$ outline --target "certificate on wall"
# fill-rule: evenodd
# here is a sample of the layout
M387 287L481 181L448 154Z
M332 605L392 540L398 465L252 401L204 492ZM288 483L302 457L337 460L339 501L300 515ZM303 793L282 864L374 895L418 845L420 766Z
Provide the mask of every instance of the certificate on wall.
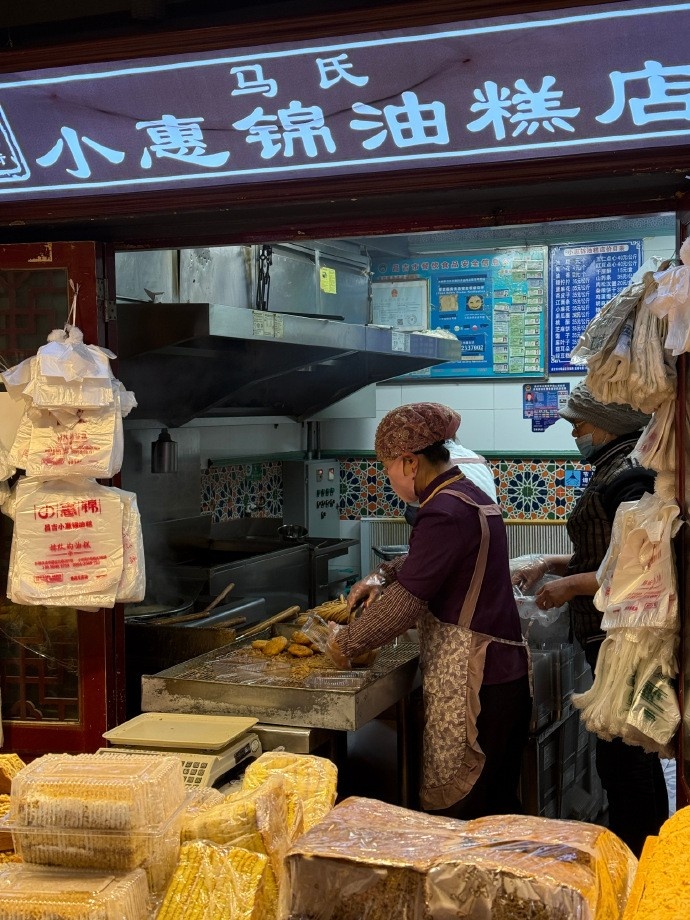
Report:
M372 318L374 324L391 328L396 331L422 331L428 329L429 289L427 279L392 282L373 282L372 287Z

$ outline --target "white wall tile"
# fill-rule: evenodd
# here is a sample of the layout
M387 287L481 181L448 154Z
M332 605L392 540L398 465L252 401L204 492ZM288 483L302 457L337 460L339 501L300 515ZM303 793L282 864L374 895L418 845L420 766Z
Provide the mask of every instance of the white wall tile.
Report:
M386 412L403 404L402 390L402 386L398 384L396 385L384 385L376 386L376 408L377 412Z
M463 410L461 412L462 421L457 436L461 444L480 453L490 452L497 449L493 423L493 410L488 411L479 409Z
M533 455L537 456L544 452L571 452L576 449L571 433L571 426L563 420L559 420L545 431L536 433L531 431L531 420L522 418L522 411L508 410L495 410L493 421L495 434L494 441L496 451L519 451L528 456Z

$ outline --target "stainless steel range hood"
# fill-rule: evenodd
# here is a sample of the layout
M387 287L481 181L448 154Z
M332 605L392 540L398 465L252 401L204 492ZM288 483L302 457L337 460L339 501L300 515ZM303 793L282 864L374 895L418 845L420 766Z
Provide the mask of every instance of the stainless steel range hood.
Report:
M137 417L155 419L173 428L199 417L282 415L302 421L367 385L459 358L460 344L452 339L412 333L399 333L377 327L208 303L117 303L118 353L118 376L135 392L138 402Z

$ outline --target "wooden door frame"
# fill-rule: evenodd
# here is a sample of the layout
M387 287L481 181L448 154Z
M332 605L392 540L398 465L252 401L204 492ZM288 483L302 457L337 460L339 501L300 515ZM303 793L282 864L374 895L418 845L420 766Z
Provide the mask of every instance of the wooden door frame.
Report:
M77 611L77 628L79 672L79 721L74 723L8 720L3 722L6 749L33 756L52 751L92 751L103 744L102 733L124 719L124 617L121 605L113 610L100 610L94 613ZM67 269L68 277L78 288L76 324L83 330L85 341L95 344L107 345L105 308L108 289L112 290L114 261L113 254L102 243L87 242L52 242L0 245L0 268L9 270L42 267Z

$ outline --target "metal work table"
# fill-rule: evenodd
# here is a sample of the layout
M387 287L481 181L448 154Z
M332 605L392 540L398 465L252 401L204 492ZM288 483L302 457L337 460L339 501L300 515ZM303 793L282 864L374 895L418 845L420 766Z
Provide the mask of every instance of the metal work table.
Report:
M415 642L401 640L381 649L373 666L367 670L347 672L313 671L308 677L297 680L279 669L255 675L238 665L236 658L237 645L226 646L155 674L142 676L142 711L243 715L258 718L262 724L326 730L335 733L355 731L390 708L396 707L398 790L401 805L409 802L408 696L419 685L418 664L419 648Z

